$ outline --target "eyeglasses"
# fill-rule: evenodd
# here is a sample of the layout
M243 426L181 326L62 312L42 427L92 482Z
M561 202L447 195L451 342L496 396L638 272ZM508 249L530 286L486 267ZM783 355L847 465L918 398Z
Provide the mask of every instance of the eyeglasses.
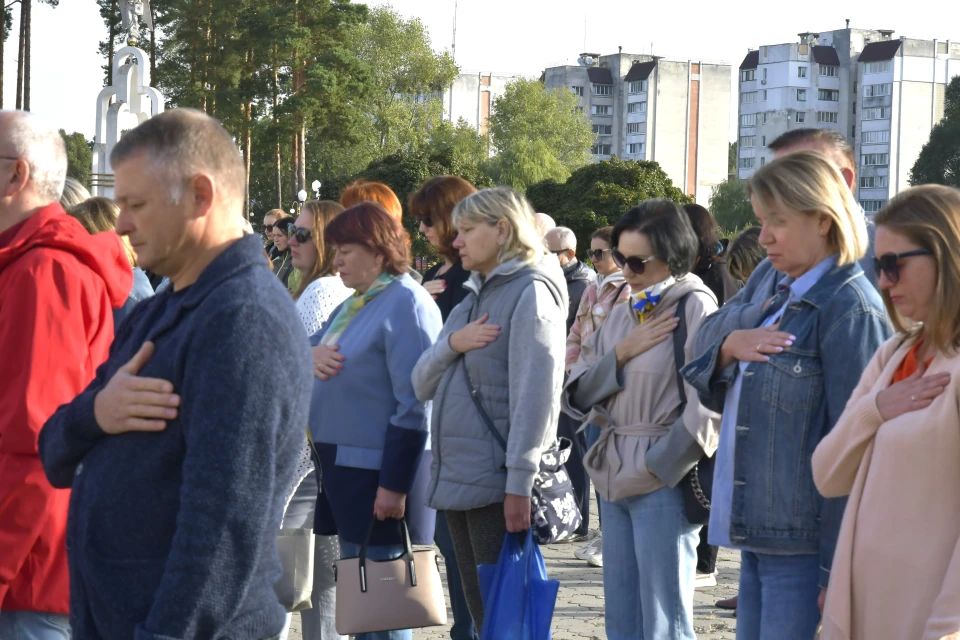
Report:
M634 274L640 275L644 273L646 264L656 259L655 256L644 258L637 256L627 257L615 249L611 251L611 255L616 265L621 269L625 266L629 267Z
M899 280L900 275L899 270L899 261L905 258L931 254L932 252L926 249L919 249L897 254L893 253L888 253L874 258L874 266L878 279L882 272L892 284L896 284Z
M270 225L265 225L265 231L268 233L272 233L274 228L274 225L272 224L268 224Z
M555 255L559 255L566 254L571 249L560 249L556 250L552 250L549 252Z
M291 226L288 228L287 235L288 239L294 240L299 244L306 244L312 237L312 229Z
M419 217L419 221L426 227L431 228L434 226L435 222L430 215L427 215Z
M595 250L590 250L588 254L591 260L595 263L601 261L603 258L603 254L612 251L609 249L599 249Z

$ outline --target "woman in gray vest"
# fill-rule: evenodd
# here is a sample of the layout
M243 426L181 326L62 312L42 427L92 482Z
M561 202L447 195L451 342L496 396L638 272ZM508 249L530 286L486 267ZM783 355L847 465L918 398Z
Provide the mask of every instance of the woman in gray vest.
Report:
M428 497L430 507L445 511L470 611L478 628L482 628L484 614L477 571L479 564L496 564L505 534L530 529L531 491L543 449L555 441L560 389L563 379L566 313L568 305L565 281L556 256L548 253L534 225L533 211L526 199L511 189L501 187L479 191L458 203L452 214L458 234L454 244L465 268L473 272L465 286L470 293L450 314L435 345L424 352L413 372L413 385L420 401L433 400L432 425L433 462ZM507 445L505 452L486 425L468 390L472 387L477 391L486 412Z

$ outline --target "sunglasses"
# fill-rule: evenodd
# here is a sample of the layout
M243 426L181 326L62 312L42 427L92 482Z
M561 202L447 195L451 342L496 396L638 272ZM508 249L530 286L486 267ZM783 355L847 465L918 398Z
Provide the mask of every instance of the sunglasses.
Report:
M288 239L295 240L299 244L306 244L312 237L312 229L290 226L288 229L287 234Z
M629 267L634 274L639 275L644 273L646 264L656 259L655 256L644 258L637 256L627 257L615 249L611 251L611 255L616 265L621 269L625 266Z
M897 254L893 253L888 253L874 258L874 266L878 279L882 273L891 283L896 284L899 280L900 275L899 270L899 261L905 258L931 254L932 252L926 249L919 249Z
M426 227L431 228L435 225L431 215L427 215L419 217L419 221Z
M272 233L273 231L274 225L272 224L268 224L270 225L265 225L265 231L268 233Z
M596 250L590 250L588 254L590 258L593 262L598 262L602 260L604 253L607 253L611 251L610 249L598 249Z

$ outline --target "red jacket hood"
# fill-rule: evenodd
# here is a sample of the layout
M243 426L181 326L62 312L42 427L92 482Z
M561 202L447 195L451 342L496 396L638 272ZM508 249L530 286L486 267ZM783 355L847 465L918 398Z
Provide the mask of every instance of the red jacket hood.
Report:
M0 246L0 272L30 249L42 246L66 251L74 256L103 279L112 307L117 308L122 307L131 292L133 281L133 273L120 238L115 232L104 232L91 236L78 221L67 214L58 202L45 207L22 223L11 241L5 246Z

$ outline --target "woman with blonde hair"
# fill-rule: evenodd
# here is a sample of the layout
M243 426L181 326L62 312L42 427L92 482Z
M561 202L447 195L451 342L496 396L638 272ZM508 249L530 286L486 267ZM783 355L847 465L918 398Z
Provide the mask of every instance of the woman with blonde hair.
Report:
M822 640L942 640L960 637L960 418L957 384L960 379L960 268L960 190L944 186L926 185L902 192L876 215L876 268L882 299L898 334L883 345L870 362L835 428L819 445L813 455L813 477L825 497L849 496L832 569L821 635Z
M747 186L760 227L760 240L769 258L754 271L744 289L701 325L695 348L696 360L684 368L684 376L698 390L705 405L723 412L714 473L709 528L709 543L742 550L737 625L737 640L809 640L816 632L845 502L822 499L817 492L810 467L813 450L838 421L861 373L890 332L880 297L857 262L868 250L865 219L838 169L824 155L806 150L780 158L758 170Z
M469 296L452 310L435 344L423 353L413 372L413 386L420 401L433 400L431 443L434 457L429 490L430 506L444 511L455 549L467 603L477 628L483 628L483 611L477 565L496 563L505 533L527 531L531 525L531 490L543 451L555 442L560 388L563 377L565 325L568 305L565 281L557 257L548 253L534 226L532 208L523 196L507 187L480 190L460 201L452 211L458 234L454 243L465 268L473 272L466 284ZM483 414L470 396L476 390ZM488 427L488 422L496 426L497 436Z
M78 220L85 229L91 234L106 232L115 233L116 225L119 214L119 208L112 200L102 197L91 197L67 210L70 215ZM137 266L137 255L126 236L119 236L123 245L134 276L133 288L127 300L121 308L114 310L114 323L115 329L138 302L155 294L146 273Z

